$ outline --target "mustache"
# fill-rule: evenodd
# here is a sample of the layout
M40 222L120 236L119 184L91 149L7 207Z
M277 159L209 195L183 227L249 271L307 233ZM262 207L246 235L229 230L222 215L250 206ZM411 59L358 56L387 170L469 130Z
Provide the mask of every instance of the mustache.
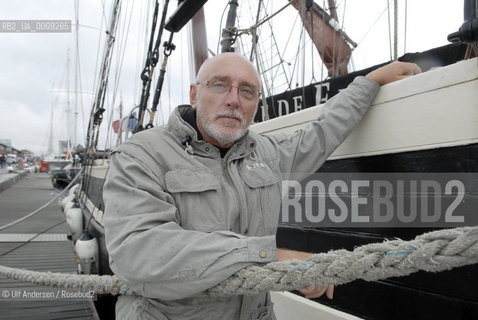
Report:
M215 120L221 117L230 117L235 118L242 122L244 121L243 117L238 111L234 110L227 110L216 114L214 117L214 121Z

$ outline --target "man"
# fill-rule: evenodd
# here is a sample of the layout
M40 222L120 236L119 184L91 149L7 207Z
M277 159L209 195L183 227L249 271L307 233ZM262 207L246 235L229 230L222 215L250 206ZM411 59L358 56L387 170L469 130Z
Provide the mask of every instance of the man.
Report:
M308 174L315 172L333 151L345 138L366 112L381 85L421 71L415 64L394 63L357 79L345 90L328 102L320 117L305 129L290 135L260 136L248 130L258 106L260 82L257 72L248 60L234 53L225 53L205 61L198 74L197 82L190 87L190 106L179 106L171 116L167 126L155 128L135 135L116 150L112 156L110 168L104 190L106 240L112 270L140 296L120 296L116 309L117 319L275 319L268 292L252 296L237 296L207 300L195 296L249 265L287 259L306 259L310 254L276 248L276 233L281 197L281 180L290 172ZM331 299L334 287L308 287L301 290L306 297L313 298L326 293Z

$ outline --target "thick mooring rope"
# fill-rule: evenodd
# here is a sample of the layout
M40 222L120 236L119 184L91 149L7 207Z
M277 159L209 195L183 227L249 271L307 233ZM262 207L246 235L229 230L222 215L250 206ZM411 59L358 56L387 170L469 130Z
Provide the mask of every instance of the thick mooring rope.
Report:
M202 294L204 296L216 297L223 296L256 294L260 292L291 290L299 289L309 285L314 286L337 285L344 284L357 279L372 281L392 277L408 275L420 270L435 272L446 270L461 266L478 263L478 227L464 227L434 231L423 234L410 241L395 240L358 246L354 251L338 250L313 255L307 261L291 260L269 263L262 266L251 266L244 269ZM0 266L0 274L6 277L27 282L48 286L94 291L99 294L123 294L132 295L136 294L115 276L81 275L31 271Z
M354 251L338 250L313 255L306 261L292 260L277 262L273 262L263 266L251 266L240 271L235 275L207 291L206 294L213 296L222 296L236 294L253 294L266 291L277 291L299 289L309 285L314 286L337 285L344 284L357 279L372 281L398 276L404 276L421 270L435 272L451 269L460 266L478 263L478 227L465 227L435 231L423 234L410 241L396 240L359 246Z

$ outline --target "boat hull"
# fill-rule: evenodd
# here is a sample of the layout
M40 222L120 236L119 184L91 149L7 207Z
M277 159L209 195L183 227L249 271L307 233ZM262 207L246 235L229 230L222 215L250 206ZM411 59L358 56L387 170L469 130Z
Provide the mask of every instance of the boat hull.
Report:
M443 174L472 177L468 182L472 189L467 194L467 203L476 203L478 199L474 176L478 170L478 110L475 105L478 100L478 78L477 61L474 59L436 70L383 87L374 101L373 105L361 123L318 171L318 175L351 174L403 174L408 175ZM478 266L472 265L436 274L418 272L407 277L393 278L373 282L357 281L337 287L333 301L322 298L316 300L332 307L360 317L375 319L458 319L469 319L478 313ZM277 236L278 247L314 252L324 252L335 249L352 249L356 246L398 237L407 241L421 233L441 227L436 225L389 225L378 228L373 224L344 227L340 225L325 227L319 224L285 223L282 216ZM108 165L104 163L86 168L79 197L85 224L92 235L98 239L100 250L100 274L111 274L104 238L102 188ZM253 130L260 133L291 132L300 128L319 116L323 106L318 106L253 126Z
M441 181L439 177L453 177L464 182L465 190L463 198L458 207L457 213L461 215L460 207L467 205L472 209L478 208L478 133L476 100L478 102L478 76L477 59L472 59L425 73L421 75L382 87L371 108L360 124L315 175L317 184L321 178L343 180L344 185L351 186L354 180L364 179L372 182L374 177L415 177L418 181L424 177ZM359 280L336 288L333 301L322 297L316 301L357 316L370 319L473 319L478 313L478 265L472 265L438 273L418 272L409 276L370 282ZM277 235L277 243L279 247L309 252L325 252L336 249L353 250L356 246L397 238L409 240L422 233L442 227L455 226L450 223L424 224L419 222L384 225L378 228L374 223L349 223L346 228L341 223L325 227L318 222L291 221L296 215L284 209ZM290 132L305 126L309 120L318 117L323 107L319 106L256 125L253 129L261 133ZM375 198L368 190L362 196L363 203L359 206L358 216L372 217L374 207L362 204ZM465 213L465 220L476 225L476 209ZM405 195L406 202L413 198L414 194L410 192ZM318 193L309 197L317 201L321 199ZM349 192L341 195L350 199L355 196ZM348 213L352 211L348 202ZM303 211L301 218L307 218ZM287 223L282 222L287 215ZM302 181L302 186L309 181Z

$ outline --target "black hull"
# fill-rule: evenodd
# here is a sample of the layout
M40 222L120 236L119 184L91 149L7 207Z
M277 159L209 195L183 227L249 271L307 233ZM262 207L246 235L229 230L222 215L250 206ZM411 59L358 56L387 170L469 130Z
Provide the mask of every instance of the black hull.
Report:
M370 282L359 280L337 287L332 302L325 298L317 299L322 303L351 314L368 319L476 319L478 311L478 265L471 265L436 274L424 272L418 272L406 277L390 278L382 281ZM319 171L323 173L344 172L361 172L440 173L478 173L478 144L442 148L420 151L327 161ZM325 252L336 249L353 250L355 246L396 238L409 240L434 228L324 228L309 226L300 226L281 225L278 230L277 241L279 247L310 252ZM478 195L472 192L470 199L476 202Z
M86 199L84 196L80 198L79 204L83 213L83 222L89 233L97 239L99 250L99 270L98 274L103 275L114 275L113 271L109 268L108 253L106 247L104 231L104 227L94 219L91 217L92 213L88 208L86 204ZM98 295L97 299L94 303L100 319L105 320L115 320L115 305L117 300L117 296L107 295ZM90 200L94 200L95 208L103 208L102 189L105 180L89 176L84 176L86 177L85 181L88 181L88 186L86 194Z
M79 198L80 199L79 203L83 213L83 218L84 226L86 226L89 233L97 239L100 251L99 272L100 275L114 275L109 266L108 255L106 247L105 240L104 227L93 218L92 217L92 213L86 204L85 196ZM96 208L102 210L103 207L102 190L104 179L98 179L93 177L89 177L89 187L86 195L90 201L92 201Z

